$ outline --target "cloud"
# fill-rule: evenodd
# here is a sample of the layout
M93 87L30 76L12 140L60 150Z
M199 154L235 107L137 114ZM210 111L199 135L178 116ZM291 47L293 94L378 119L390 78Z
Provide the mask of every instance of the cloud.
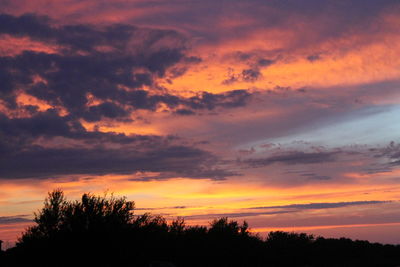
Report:
M309 60L311 62L317 61L321 59L321 56L318 54L313 54L315 55L311 55L307 56L307 60Z
M219 213L201 214L195 215L185 216L185 219L193 219L191 220L200 219L220 218L222 217L236 218L247 217L255 216L268 215L276 215L280 214L293 213L293 211L288 210L284 210L282 211L278 211L258 212L244 212L224 213Z
M105 133L97 131L87 131L78 120L74 120L71 116L60 116L56 110L52 109L50 109L35 114L30 117L16 118L9 118L3 114L0 114L0 132L3 138L0 142L0 144L9 145L15 145L21 147L29 144L36 139L44 136L46 139L54 137L62 137L75 140L81 140L87 143L95 143L99 144L104 143L129 144L140 143L151 143L155 145L165 140L173 139L173 137L145 136L135 135L128 136L124 134L112 133L114 132Z
M215 94L206 92L203 92L194 97L189 98L187 101L187 106L193 109L205 109L212 110L218 107L229 108L241 107L246 105L248 100L249 100L253 94L245 90L234 90L223 93L219 94Z
M175 31L150 29L118 24L109 26L75 25L52 26L51 19L34 15L25 15L18 17L2 14L0 18L2 25L0 33L17 36L23 36L61 47L57 53L48 53L26 50L17 55L0 57L0 76L3 82L0 98L12 109L17 108L17 95L23 92L55 107L63 108L73 116L90 122L99 121L104 118L115 119L129 119L130 114L136 110L143 109L155 111L162 103L176 114L181 115L195 114L196 110L205 109L211 110L217 107L232 108L244 105L251 95L247 91L239 90L218 94L203 92L189 98L171 94L157 84L156 79L165 78L169 70L176 76L183 75L188 66L199 63L202 59L192 56L186 56L187 46L187 38ZM257 79L257 73L246 70L246 79ZM173 67L178 64L184 65L179 72Z
M218 167L220 159L210 152L197 148L186 141L174 136L132 135L119 134L111 132L107 133L96 131L87 131L77 120L73 120L70 116L59 116L55 110L48 110L26 118L9 118L3 115L0 116L0 134L2 138L0 142L0 178L47 178L78 174L96 175L115 174L132 174L138 172L161 172L166 174L156 179L167 179L173 177L186 177L198 179L213 179L220 180L236 174Z
M261 72L256 69L246 69L242 71L242 79L247 82L253 82L258 79L261 75Z
M175 209L179 210L182 209L186 209L190 207L184 206L169 206L171 207L167 207L151 208L136 208L134 209L138 211L145 210L158 210L171 209Z
M296 151L290 151L280 154L264 158L251 158L243 160L240 162L251 167L261 167L277 163L285 164L289 165L302 164L311 164L329 162L335 161L335 156L339 153L335 151L310 152Z
M33 222L33 220L32 219L28 219L26 218L30 215L17 215L13 216L0 216L0 225L9 224L19 223L28 222Z
M213 218L228 217L232 218L249 217L268 215L290 214L302 211L303 210L319 210L335 208L339 208L351 206L368 205L373 205L389 203L392 201L355 201L353 202L347 202L325 203L294 204L290 205L274 206L256 207L242 208L248 210L267 210L265 211L256 212L250 211L242 212L220 213L199 214L187 216L184 218L191 219L204 219ZM281 210L275 210L279 208Z
M94 106L90 106L87 111L87 112L84 113L82 117L87 121L91 122L92 121L99 121L104 117L112 119L123 117L128 117L129 113L129 112L125 110L116 104L115 104L111 102L104 102L104 103Z
M342 32L351 31L351 26L360 25L361 30L365 30L366 26L370 26L371 17L375 17L386 9L391 8L397 4L397 0L367 1L357 0L349 2L306 0L265 1L261 0L241 1L230 1L229 7L225 6L223 2L217 2L209 0L205 0L200 3L196 0L178 1L133 1L114 1L105 3L92 0L79 1L75 0L62 0L50 4L44 0L39 0L34 3L28 0L15 1L11 0L0 0L2 10L14 14L20 14L26 12L33 12L44 15L53 16L63 22L69 22L80 23L89 21L93 23L104 22L108 23L116 21L120 23L133 22L156 27L161 25L167 27L180 29L213 41L230 37L242 36L243 32L249 32L264 27L275 28L287 24L295 28L293 22L301 20L318 32L328 36L337 35ZM220 33L225 30L224 34Z
M252 207L248 209L294 209L298 210L319 209L323 209L338 208L350 206L367 205L371 205L389 203L392 201L354 201L352 202L344 202L322 203L318 203L300 204L296 204L277 206Z
M29 47L17 54L0 56L0 76L2 80L0 124L0 156L0 178L44 178L78 174L127 174L144 171L163 172L158 179L182 176L194 178L222 179L237 174L217 167L219 159L210 152L199 149L183 140L172 136L130 135L100 132L96 129L89 131L83 125L83 121L92 122L108 120L129 122L137 110L157 111L160 106L177 115L195 115L198 111L240 107L246 105L252 94L244 90L235 90L218 94L202 92L186 97L172 94L157 84L157 79L167 78L167 72L171 69L175 76L183 73L188 65L201 63L200 57L186 56L187 38L177 31L142 28L121 24L114 24L98 26L87 24L57 24L49 17L30 14L19 16L0 14L0 34L31 40L56 47L56 50L30 51ZM37 100L40 104L29 101L21 102L19 98L22 94ZM175 71L174 66L181 64L183 72Z
M299 175L307 178L311 180L320 180L324 181L325 180L329 180L333 178L331 176L323 175L319 175L315 173L303 173Z
M229 77L221 82L224 85L229 85L233 84L237 82L243 82L252 83L258 80L262 75L260 71L259 71L257 67L253 68L250 68L242 70L242 72L238 74L233 73L229 73L228 75Z
M19 36L24 35L28 35L38 39L47 39L50 37L54 36L55 32L48 26L49 19L47 17L34 15L35 14L26 14L22 16L18 17L6 14L0 14L0 33L6 34L19 35Z
M275 61L270 59L269 59L262 58L258 60L257 63L260 67L266 67L271 65L275 63Z
M78 122L66 117L61 117L54 111L49 110L27 118L18 118L10 119L5 116L0 116L0 134L2 138L0 142L0 178L45 178L57 176L77 174L91 174L96 175L111 174L128 174L142 171L167 172L174 177L181 176L196 178L222 179L232 173L217 169L218 158L211 153L197 148L191 144L182 145L183 141L176 137L170 136L133 135L129 136L124 134L106 133L95 131L89 132ZM58 140L61 137L65 139Z
M54 176L78 174L104 175L105 174L131 174L137 172L151 171L154 172L172 172L177 176L186 176L191 177L190 173L195 173L195 179L201 174L200 166L211 163L212 154L191 147L175 146L151 149L144 151L128 148L122 149L108 149L103 147L97 148L53 148L33 147L21 151L15 152L0 160L1 171L0 172L0 177L7 178L48 178ZM216 177L224 178L214 174L212 178ZM203 178L210 178L208 175Z
M182 115L192 115L196 114L195 112L189 109L178 109L174 112L177 114Z
M391 141L388 146L387 146L383 148L373 148L369 150L374 154L374 157L383 157L388 159L389 161L389 166L398 165L400 165L400 144L396 143L393 141Z

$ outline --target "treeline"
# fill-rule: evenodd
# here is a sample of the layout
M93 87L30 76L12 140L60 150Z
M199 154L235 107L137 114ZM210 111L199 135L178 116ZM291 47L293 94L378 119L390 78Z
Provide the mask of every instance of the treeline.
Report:
M67 201L62 191L56 190L48 194L42 210L35 214L35 225L27 230L18 241L15 247L0 254L0 266L133 266L166 267L209 267L299 266L400 266L400 246L386 245L364 241L354 241L345 238L335 239L318 238L302 233L272 232L264 239L250 233L246 222L240 223L223 218L213 221L209 227L199 226L187 226L181 217L168 224L164 217L146 214L134 217L134 203L123 198L101 197L85 193L79 201Z

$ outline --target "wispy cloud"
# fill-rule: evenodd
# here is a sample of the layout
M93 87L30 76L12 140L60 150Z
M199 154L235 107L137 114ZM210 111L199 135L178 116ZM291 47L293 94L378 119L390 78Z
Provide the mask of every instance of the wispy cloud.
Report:
M33 222L33 220L28 218L31 215L17 215L13 216L0 216L0 225L7 224L23 223L26 222Z
M277 206L272 206L252 207L248 209L294 209L298 210L317 209L323 209L338 208L350 206L367 205L371 205L389 203L392 201L353 201L351 202L347 202L325 203L316 203L300 204L296 204Z

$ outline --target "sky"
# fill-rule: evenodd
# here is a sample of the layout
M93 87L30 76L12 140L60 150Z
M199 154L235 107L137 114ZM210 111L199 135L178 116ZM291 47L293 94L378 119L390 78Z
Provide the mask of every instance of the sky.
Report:
M249 222L252 231L264 234L272 230L305 232L328 237L346 237L385 243L400 244L400 63L400 3L396 0L168 0L0 0L0 238L10 247L26 227L32 224L33 212L40 209L47 192L60 187L69 199L77 199L86 192L124 196L135 202L136 214L150 213L163 215L170 220L182 215L189 224L207 225L212 219L222 217Z

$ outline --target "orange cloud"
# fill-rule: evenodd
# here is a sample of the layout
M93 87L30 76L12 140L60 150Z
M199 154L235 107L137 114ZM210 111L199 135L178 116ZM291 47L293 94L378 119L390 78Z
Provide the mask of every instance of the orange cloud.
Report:
M327 38L313 42L312 36L315 26L300 23L294 28L277 28L263 29L257 28L246 34L238 35L236 39L224 39L217 43L200 44L192 49L191 54L202 57L203 61L190 69L183 75L172 80L172 85L165 81L159 81L163 86L183 92L194 91L224 92L234 89L249 89L270 90L277 86L297 88L308 87L314 87L325 88L335 86L340 86L364 84L399 79L400 53L400 38L397 32L390 30L400 25L399 20L390 15L383 14L379 19L379 27L386 30L381 32L361 33L356 32L335 38ZM240 79L241 72L250 68L256 69L260 74L259 78L252 80ZM268 66L257 66L257 60L266 58L275 62ZM231 83L223 83L231 77L238 77ZM246 55L245 59L234 57L239 53ZM316 60L308 60L311 55Z
M0 56L15 56L20 54L26 51L31 51L41 53L54 54L59 52L60 48L59 46L41 42L39 41L32 40L28 37L17 37L6 34L2 34L0 37Z

